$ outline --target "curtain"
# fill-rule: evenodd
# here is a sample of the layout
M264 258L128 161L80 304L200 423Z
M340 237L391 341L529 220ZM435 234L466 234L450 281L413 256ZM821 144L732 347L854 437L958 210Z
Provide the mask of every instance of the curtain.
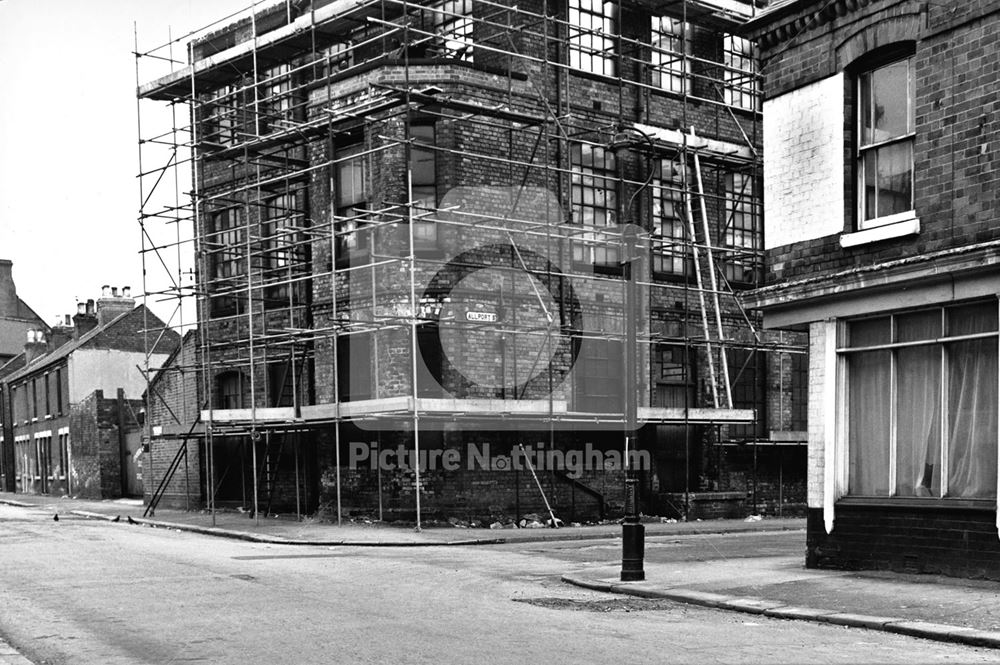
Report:
M948 346L949 362L949 468L948 495L954 497L987 498L996 496L997 473L998 363L996 338L953 343ZM996 318L995 312L983 312Z
M890 395L890 351L874 351L852 354L848 359L849 443L849 492L859 495L889 495Z
M901 348L897 353L897 432L896 455L896 494L902 496L940 496L940 455L941 433L940 423L941 369L941 351L938 345Z

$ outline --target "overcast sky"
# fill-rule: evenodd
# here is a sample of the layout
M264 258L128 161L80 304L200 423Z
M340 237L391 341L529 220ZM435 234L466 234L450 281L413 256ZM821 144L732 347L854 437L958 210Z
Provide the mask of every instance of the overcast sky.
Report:
M18 294L50 325L60 314L75 312L75 301L98 297L101 284L130 285L137 296L141 291L140 232L137 220L139 204L135 58L132 54L136 27L141 52L168 41L168 34L177 37L253 3L249 0L0 0L0 258L12 259ZM159 305L160 316L169 316L171 308Z

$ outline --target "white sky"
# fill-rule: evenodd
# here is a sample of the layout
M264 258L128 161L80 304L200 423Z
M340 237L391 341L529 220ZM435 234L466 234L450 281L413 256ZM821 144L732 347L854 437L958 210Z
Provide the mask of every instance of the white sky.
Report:
M76 301L99 297L101 284L130 285L137 297L143 289L140 249L137 127L136 62L133 53L136 28L141 52L167 42L169 33L177 37L253 3L245 0L0 0L0 258L11 259L19 295L50 325L60 314L74 313ZM143 81L166 72L146 68L144 58ZM173 307L162 305L154 307L161 317L169 317ZM149 268L148 276L163 284L163 275ZM191 180L187 177L180 185L186 190Z

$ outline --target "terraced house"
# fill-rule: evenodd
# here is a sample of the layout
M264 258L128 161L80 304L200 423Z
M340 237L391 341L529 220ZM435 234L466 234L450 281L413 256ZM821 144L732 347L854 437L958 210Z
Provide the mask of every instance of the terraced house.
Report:
M808 331L810 349L808 566L876 569L1000 578L997 497L998 224L996 79L1000 60L1000 2L930 3L885 0L821 2L794 0L775 4L748 25L746 33L758 41L765 64L766 284L746 299L763 310L767 326Z

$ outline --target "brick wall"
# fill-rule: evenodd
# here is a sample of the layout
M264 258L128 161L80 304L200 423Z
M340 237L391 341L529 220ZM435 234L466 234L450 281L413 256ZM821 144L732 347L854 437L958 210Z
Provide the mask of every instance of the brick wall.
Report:
M877 1L835 20L819 22L789 44L782 43L765 50L767 110L764 132L795 141L795 136L784 136L777 128L802 126L803 115L813 127L820 117L833 137L833 119L843 99L843 147L840 155L820 150L793 154L766 136L767 191L766 195L767 283L817 275L1000 238L1000 228L995 223L1000 175L991 145L983 139L1000 129L996 114L989 113L994 95L991 73L1000 59L992 44L1000 31L1000 15L994 2L950 7L909 2ZM853 229L855 191L853 110L854 84L848 67L867 52L901 41L914 41L916 74L915 209L921 225L918 235L844 249L839 246L840 231ZM805 182L820 183L821 199L831 207L810 206L800 198L817 186L787 189L775 174L791 173L793 166ZM842 229L836 228L836 197L830 190L843 173ZM828 91L819 117L810 113L820 89ZM837 95L834 77L848 69L843 97ZM816 214L823 216L804 233L795 220L815 220ZM779 155L785 158L788 167L776 163Z
M766 208L765 248L769 249L818 238L841 232L844 228L843 129L843 75L835 75L767 100L764 105L764 197ZM769 267L776 272L782 271L782 265L773 263Z
M826 535L821 509L809 509L807 523L807 567L858 570L888 570L906 573L941 574L968 578L1000 580L1000 548L993 510L888 506L851 506L839 505L833 531Z

